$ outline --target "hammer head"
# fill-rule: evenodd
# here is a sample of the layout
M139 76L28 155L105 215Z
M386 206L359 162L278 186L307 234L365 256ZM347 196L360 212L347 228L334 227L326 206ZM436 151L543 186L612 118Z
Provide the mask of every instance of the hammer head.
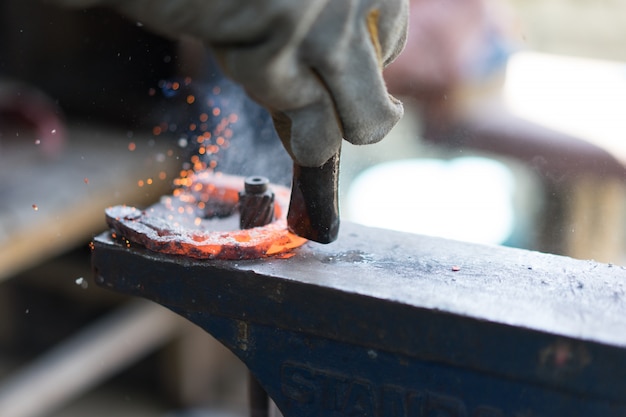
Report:
M339 230L338 184L340 152L339 151L320 167L303 167L294 162L292 188L291 197L287 219L289 230L297 235L316 242L326 244L336 240Z

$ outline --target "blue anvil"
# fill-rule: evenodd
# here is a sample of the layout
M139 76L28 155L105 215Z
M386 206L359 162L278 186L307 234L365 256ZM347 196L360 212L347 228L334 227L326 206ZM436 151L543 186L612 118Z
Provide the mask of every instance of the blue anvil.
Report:
M105 233L94 240L93 263L97 283L114 291L150 299L189 319L218 339L243 361L286 417L417 417L626 416L626 270L622 267L509 248L475 245L343 223L339 239L330 245L306 244L290 259L269 258L251 261L202 261L151 252L143 248L118 244Z

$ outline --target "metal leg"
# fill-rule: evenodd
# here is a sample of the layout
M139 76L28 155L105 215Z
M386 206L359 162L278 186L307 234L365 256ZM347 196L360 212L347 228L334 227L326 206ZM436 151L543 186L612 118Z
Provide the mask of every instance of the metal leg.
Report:
M269 398L266 392L253 375L250 372L248 375L248 387L250 410L250 417L269 417Z

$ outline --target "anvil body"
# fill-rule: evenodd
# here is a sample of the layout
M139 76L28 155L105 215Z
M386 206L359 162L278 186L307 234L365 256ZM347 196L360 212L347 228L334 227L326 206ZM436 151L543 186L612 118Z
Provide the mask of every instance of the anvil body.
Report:
M96 282L117 292L143 297L161 304L202 327L240 357L286 417L406 416L502 417L527 416L626 416L626 270L621 267L502 247L480 246L344 223L338 240L328 245L306 244L292 258L245 261L204 261L154 253L142 248L117 244L106 233L94 239L93 264Z

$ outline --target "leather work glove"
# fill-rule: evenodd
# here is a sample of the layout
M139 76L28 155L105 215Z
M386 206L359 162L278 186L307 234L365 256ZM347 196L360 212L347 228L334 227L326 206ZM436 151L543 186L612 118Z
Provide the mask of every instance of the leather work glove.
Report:
M409 0L52 0L57 3L77 7L110 6L155 31L171 37L190 35L204 41L215 53L225 73L244 87L248 94L271 112L279 135L295 163L305 167L319 167L339 152L342 137L354 144L368 144L380 141L403 115L402 104L388 93L382 75L382 69L398 55L405 43Z

